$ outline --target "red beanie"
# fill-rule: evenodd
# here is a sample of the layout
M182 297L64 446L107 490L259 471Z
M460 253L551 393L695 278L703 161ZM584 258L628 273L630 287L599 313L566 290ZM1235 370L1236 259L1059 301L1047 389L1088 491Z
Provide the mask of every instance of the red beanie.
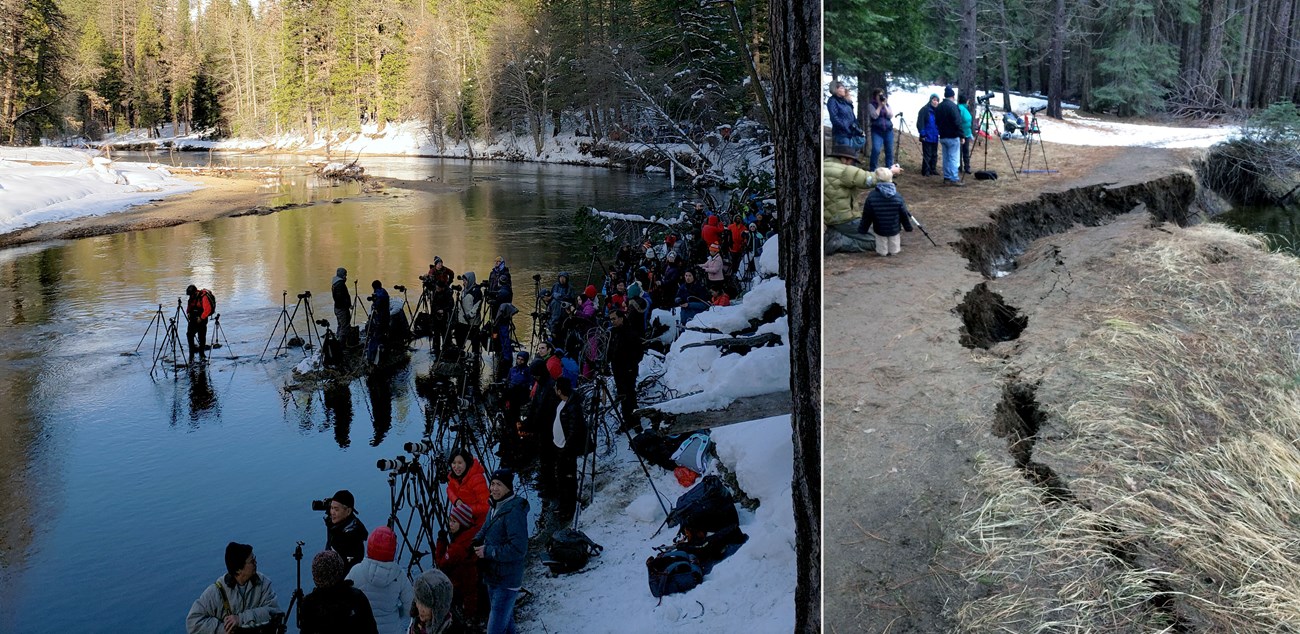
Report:
M584 292L585 296L589 298L595 298L597 294L597 288L593 285L588 285Z
M390 562L394 560L396 548L396 540L394 532L386 526L382 526L375 529L369 536L367 546L367 556L372 559L383 562Z
M610 299L611 304L620 306L624 303L624 299L622 295L616 295L611 296Z

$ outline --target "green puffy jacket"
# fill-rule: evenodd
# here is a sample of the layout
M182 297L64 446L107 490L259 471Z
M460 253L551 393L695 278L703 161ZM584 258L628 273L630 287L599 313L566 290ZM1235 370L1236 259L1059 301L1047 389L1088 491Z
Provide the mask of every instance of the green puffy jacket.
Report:
M875 185L875 175L856 166L843 164L836 157L825 157L823 164L823 220L826 225L831 226L855 220L860 216L854 209L855 198L859 192Z

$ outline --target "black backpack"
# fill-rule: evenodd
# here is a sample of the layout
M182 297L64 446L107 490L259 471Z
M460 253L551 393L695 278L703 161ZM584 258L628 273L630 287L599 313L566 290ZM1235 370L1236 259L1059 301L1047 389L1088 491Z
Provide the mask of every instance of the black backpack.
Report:
M709 475L704 478L694 487L679 497L667 519L668 526L680 526L691 531L711 533L723 530L738 525L738 516L732 494L717 475Z
M592 556L597 556L603 551L603 547L593 541L582 532L574 529L567 528L554 532L548 540L547 550L548 558L543 562L553 574L564 574L576 572L585 567Z
M677 550L695 555L704 573L708 574L712 569L714 565L735 553L747 540L748 536L740 530L739 525L733 525L713 533L709 533L694 539L677 542L674 546Z
M695 555L678 550L669 550L648 558L646 562L650 590L653 597L660 598L666 595L686 592L701 584L704 574Z
M634 437L630 442L631 449L639 456L650 463L670 471L674 470L677 466L672 457L685 437L665 437L653 431L645 431Z
M974 172L974 176L976 180L998 180L998 175L996 171L988 170L983 170Z

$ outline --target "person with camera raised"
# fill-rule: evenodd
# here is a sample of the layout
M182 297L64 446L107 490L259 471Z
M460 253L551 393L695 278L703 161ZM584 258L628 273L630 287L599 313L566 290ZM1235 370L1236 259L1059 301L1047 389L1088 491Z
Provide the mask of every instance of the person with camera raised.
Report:
M326 550L334 551L343 557L347 569L345 573L362 560L365 555L365 546L368 534L367 529L355 513L353 495L347 490L339 490L333 497L324 501L324 506L327 511L324 520L327 530ZM314 503L313 508L319 506Z
M356 588L352 581L345 579L346 567L338 552L326 550L319 553L313 558L311 570L315 588L303 598L300 605L300 634L378 634L377 626L370 603L364 592Z
M869 164L871 172L878 168L878 158L883 148L886 166L892 166L894 162L893 119L894 114L887 102L887 96L882 88L874 88L868 103L869 125L872 141Z
M257 561L251 545L230 542L225 549L225 562L227 573L208 586L192 606L186 618L186 634L233 634L238 627L245 632L262 632L269 634L276 631L276 622L284 616L269 579L257 571Z
M212 316L215 310L216 301L212 292L207 289L199 289L192 284L187 287L186 292L188 299L186 312L187 324L187 338L189 359L192 363L197 350L200 362L206 360L205 350L207 349L206 339L208 319Z
M388 331L390 318L390 300L389 295L379 280L373 280L372 285L372 294L366 298L372 304L367 331L367 345L366 350L367 360L373 365L378 363L377 357L380 345L383 344Z
M488 591L490 606L487 634L503 634L514 631L514 605L522 584L528 547L528 521L529 505L527 500L514 494L514 473L507 469L498 469L491 476L489 487L491 502L491 512L474 541L475 553L481 561L480 575Z
M334 311L336 318L336 330L339 340L346 340L346 331L351 327L351 316L352 300L347 288L347 269L339 266L336 270L336 275L332 280L331 289Z

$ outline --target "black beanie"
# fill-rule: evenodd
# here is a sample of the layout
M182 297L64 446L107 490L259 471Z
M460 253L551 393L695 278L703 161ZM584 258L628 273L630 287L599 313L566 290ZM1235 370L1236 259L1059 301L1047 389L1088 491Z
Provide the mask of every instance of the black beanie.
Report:
M355 501L353 495L347 490L338 490L331 499L355 511Z
M494 471L489 481L499 481L509 489L513 494L514 483L513 485L514 473L511 469L502 468Z
M225 561L227 572L233 575L245 566L249 557L252 553L253 549L251 545L230 542L227 546L225 552Z
M955 90L950 86L945 86L944 93L944 98L950 98L955 96Z

